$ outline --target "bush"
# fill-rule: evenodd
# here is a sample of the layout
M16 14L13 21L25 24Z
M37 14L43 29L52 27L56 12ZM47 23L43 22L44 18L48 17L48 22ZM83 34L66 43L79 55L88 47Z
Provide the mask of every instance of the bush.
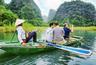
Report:
M15 21L17 17L17 15L12 12L13 11L8 10L3 6L0 5L0 23L3 23L1 24L0 25L8 24L7 25L14 23L12 22L16 22Z

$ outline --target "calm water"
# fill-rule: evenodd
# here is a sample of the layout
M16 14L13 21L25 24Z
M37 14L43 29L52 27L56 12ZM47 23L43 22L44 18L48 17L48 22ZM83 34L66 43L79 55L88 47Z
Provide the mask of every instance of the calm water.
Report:
M9 53L5 54L7 53L1 54L5 51L1 50L0 51L0 55L1 53L0 58L0 65L96 65L96 52L93 53L90 57L86 58L81 57L77 55L73 54L69 52L65 52L61 50L56 50L44 53L34 54L28 55L30 54L26 55L21 55L7 54ZM78 31L72 34L83 36L82 37L84 38L82 42L82 45L80 47L93 50L96 50L96 32L85 31L81 32L82 31ZM11 33L0 33L0 43L2 43L12 41L17 41L17 37L16 39L17 36L13 34ZM12 36L14 35L14 37Z

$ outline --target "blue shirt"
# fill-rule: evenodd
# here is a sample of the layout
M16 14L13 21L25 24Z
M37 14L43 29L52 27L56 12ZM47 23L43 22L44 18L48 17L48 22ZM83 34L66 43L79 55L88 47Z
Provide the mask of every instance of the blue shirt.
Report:
M65 27L63 28L64 32L64 37L69 37L71 30L69 28Z

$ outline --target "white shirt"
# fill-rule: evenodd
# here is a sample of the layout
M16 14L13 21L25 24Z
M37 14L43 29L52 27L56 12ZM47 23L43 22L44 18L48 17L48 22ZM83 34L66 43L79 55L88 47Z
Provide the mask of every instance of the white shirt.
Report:
M52 28L48 28L46 31L45 36L45 40L52 42L53 38L53 29Z
M23 30L22 26L18 26L16 30L17 30L18 34L18 39L20 42L21 43L24 41L21 39L26 39L25 31Z

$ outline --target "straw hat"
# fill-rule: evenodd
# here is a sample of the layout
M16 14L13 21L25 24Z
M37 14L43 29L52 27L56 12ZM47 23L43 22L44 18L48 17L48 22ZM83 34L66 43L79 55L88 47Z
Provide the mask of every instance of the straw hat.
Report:
M19 26L17 25L21 24L26 20L21 19L17 19L15 23L15 26Z

